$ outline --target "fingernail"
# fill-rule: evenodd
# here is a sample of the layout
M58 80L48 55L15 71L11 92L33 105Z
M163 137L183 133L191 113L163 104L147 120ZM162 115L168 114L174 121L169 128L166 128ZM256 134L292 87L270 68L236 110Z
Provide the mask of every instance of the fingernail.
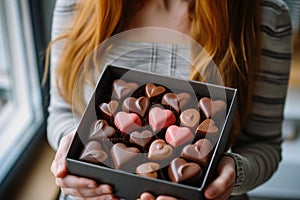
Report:
M211 197L213 197L215 193L213 189L209 188L206 190L206 196Z

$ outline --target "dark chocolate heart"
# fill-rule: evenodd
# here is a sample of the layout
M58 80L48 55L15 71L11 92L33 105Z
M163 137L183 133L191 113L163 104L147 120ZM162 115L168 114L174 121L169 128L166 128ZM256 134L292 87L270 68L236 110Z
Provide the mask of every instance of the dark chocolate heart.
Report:
M162 103L163 105L167 105L173 108L175 111L179 113L182 109L189 101L191 97L191 95L187 93L173 94L175 93L168 93L164 95L162 99Z
M106 103L104 102L99 105L99 109L101 114L105 117L109 118L113 118L113 117L116 112L118 108L119 104L117 101L116 101L113 100L108 103Z
M165 160L171 158L173 154L173 150L172 146L168 145L165 141L161 139L156 139L158 140L153 141L150 146L149 148L148 159L151 160Z
M149 123L153 130L154 131L156 131L167 127L176 123L176 118L174 114L171 110L165 109L163 109L159 107L155 107L151 109L149 113Z
M145 88L146 96L151 99L152 99L159 96L163 94L166 90L163 86L157 86L151 83L147 83Z
M153 134L152 132L148 130L145 130L141 132L135 131L130 134L130 142L138 145L142 147L143 147L147 146L150 141L152 140Z
M140 118L137 114L133 113L127 113L122 111L117 113L114 119L114 122L116 126L122 133L127 134L128 134L133 131L141 127L142 126L142 122Z
M195 162L196 162L202 166L206 167L208 164L212 150L213 147L211 143L208 139L199 139L195 144L191 144L184 147L181 152L181 157L192 161Z
M90 141L84 148L79 158L81 160L92 163L101 163L105 162L108 157L107 153L106 152L102 150L100 143L96 141Z
M195 127L199 125L200 119L200 114L198 110L194 109L190 109L186 110L180 114L180 124L181 126L190 127L188 128L194 129Z
M114 80L112 88L112 93L113 97L119 100L125 97L130 95L138 88L138 84L136 83L127 82L121 79L116 79L118 80Z
M99 119L101 120L98 120L94 123L93 123L89 137L90 140L98 140L102 138L112 137L115 133L115 129L108 124L107 121L103 120Z
M168 168L168 173L170 178L172 182L181 183L191 184L196 183L200 184L199 183L203 173L203 171L199 164L193 163L189 163L184 160L185 159L179 158L175 158L170 164Z
M137 99L133 97L128 97L130 98L125 99L122 105L122 109L127 112L133 112L138 114L144 118L150 106L150 102L149 98L145 97L141 97Z
M196 131L197 133L198 134L209 135L213 136L217 136L219 131L218 127L216 126L214 121L210 119L206 119L202 122L201 122Z
M198 105L200 109L203 113L206 118L219 117L225 117L226 109L226 105L225 101L221 100L218 100L214 101L211 99L207 97L204 97L200 99Z
M194 137L190 129L186 127L179 127L175 125L172 125L168 127L165 135L165 140L174 147L177 147L182 145L193 140Z
M157 171L161 168L159 164L158 163L150 162L146 162L148 163L144 163L140 165L136 168L136 174L139 174L137 175L153 178L157 178L158 176L158 175Z
M140 153L140 152L137 148L133 147L127 147L125 144L121 143L117 143L112 146L111 151L112 158L114 165L115 169L121 169L128 170L136 165L136 161L135 158L137 158ZM133 170L132 168L131 170Z

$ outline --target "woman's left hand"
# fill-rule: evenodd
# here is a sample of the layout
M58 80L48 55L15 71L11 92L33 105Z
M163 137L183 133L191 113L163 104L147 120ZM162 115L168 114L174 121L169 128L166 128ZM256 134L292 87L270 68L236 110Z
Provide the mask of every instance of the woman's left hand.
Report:
M221 160L218 166L218 177L208 185L204 192L204 196L208 199L220 200L229 199L230 196L234 188L235 184L236 174L235 167L235 163L233 159L229 156L224 156ZM163 196L161 195L156 198L151 194L146 192L142 194L138 200L176 200L176 198L167 196Z

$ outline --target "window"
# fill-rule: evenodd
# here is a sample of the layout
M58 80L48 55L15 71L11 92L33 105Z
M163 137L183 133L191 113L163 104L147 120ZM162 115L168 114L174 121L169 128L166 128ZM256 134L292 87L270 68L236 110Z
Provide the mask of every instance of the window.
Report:
M29 143L34 137L38 130L44 122L40 83L35 49L32 30L30 13L28 1L14 0L2 0L0 3L0 88L0 175L0 184L11 169L16 161L20 156Z

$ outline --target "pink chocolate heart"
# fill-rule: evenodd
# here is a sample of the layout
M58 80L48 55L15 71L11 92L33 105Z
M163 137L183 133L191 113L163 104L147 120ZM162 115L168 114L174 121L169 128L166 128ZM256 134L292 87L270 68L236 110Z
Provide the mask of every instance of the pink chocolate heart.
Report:
M158 107L154 107L156 108L151 109L149 113L149 123L154 131L169 127L171 125L175 124L176 120L176 118L173 112L167 109L163 109Z
M179 127L175 125L171 125L173 126L168 127L167 132L166 130L165 140L174 147L177 147L190 141L193 140L194 137L190 129L186 127Z
M116 126L121 132L125 134L129 134L132 131L137 129L141 127L142 123L141 119L140 118L137 114L133 113L128 113L121 111L122 112L118 112L115 117L114 122Z

